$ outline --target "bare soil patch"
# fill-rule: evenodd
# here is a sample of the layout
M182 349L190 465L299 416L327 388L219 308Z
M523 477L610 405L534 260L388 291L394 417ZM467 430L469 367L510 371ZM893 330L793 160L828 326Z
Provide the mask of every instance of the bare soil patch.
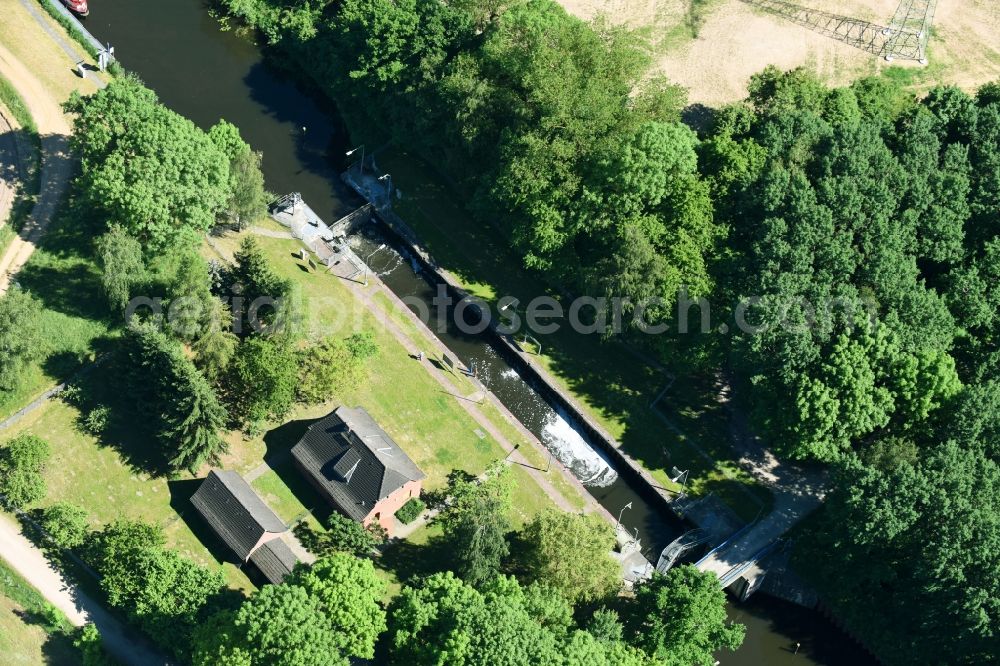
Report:
M881 58L755 7L753 0L559 0L569 12L588 20L602 14L612 21L642 30L655 47L656 68L673 81L689 88L691 102L715 106L745 98L748 78L771 63L783 69L805 66L833 85L844 85L859 76L878 73L890 65ZM911 78L919 90L940 83L953 83L970 90L988 81L1000 79L1000 4L992 0L939 0L929 46L930 63L926 68L914 62L896 61L893 65L913 70ZM888 26L899 0L799 0L798 5Z

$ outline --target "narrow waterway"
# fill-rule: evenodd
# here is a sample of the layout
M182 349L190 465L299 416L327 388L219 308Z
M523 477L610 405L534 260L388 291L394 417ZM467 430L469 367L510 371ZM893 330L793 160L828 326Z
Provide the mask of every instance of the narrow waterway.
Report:
M92 0L87 26L98 39L112 43L120 60L156 91L163 102L206 129L222 117L238 126L246 140L265 155L263 166L268 188L277 193L298 191L323 218L332 222L358 204L338 178L348 140L333 106L302 93L291 80L268 66L258 48L233 33L222 32L202 0L171 0L159 3L130 0ZM484 338L465 336L452 329L441 339L466 363L474 362L481 378L515 415L563 459L586 458L575 470L590 482L590 491L614 514L631 501L633 507L623 513L622 521L630 531L638 530L645 547L652 552L679 532L679 523L659 514L612 471L601 455L587 452L588 444L582 436L515 373ZM747 604L730 604L730 616L747 625L747 642L737 653L719 655L721 663L754 666L761 664L866 664L872 660L817 613L759 596ZM372 259L389 287L400 295L433 296L432 287L412 271L408 263L386 248L384 265Z
M547 448L583 482L589 492L614 516L621 516L622 526L640 539L647 558L655 563L660 551L685 529L685 525L668 512L659 510L634 488L629 479L621 474L600 448L589 440L566 414L550 405L503 357L486 336L463 334L456 325L454 309L448 308L447 330L435 330L436 335L468 367L474 368L476 375L522 424L545 444ZM408 302L417 301L430 304L435 295L437 285L428 278L425 272L415 272L415 263L380 236L378 226L370 225L362 233L350 239L360 257L367 257L370 267L393 292ZM466 323L471 326L477 323L469 319Z

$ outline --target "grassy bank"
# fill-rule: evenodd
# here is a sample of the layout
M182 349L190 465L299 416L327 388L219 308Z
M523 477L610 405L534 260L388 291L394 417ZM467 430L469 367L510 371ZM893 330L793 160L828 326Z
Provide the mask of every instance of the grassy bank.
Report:
M37 137L37 127L23 99L7 78L0 74L0 101L11 114L21 128L26 130Z
M7 664L78 664L81 656L72 644L70 633L73 628L66 617L46 601L40 593L11 568L7 562L0 558L0 655L0 661Z
M430 489L442 487L449 472L455 468L478 474L492 461L506 456L507 452L500 443L482 432L475 420L461 407L456 397L447 391L416 362L394 336L364 304L356 299L344 281L330 274L306 271L302 262L293 256L300 246L298 241L258 236L258 241L278 274L296 282L301 289L304 314L313 335L345 337L361 330L372 331L380 350L367 381L358 386L333 388L327 404L299 411L293 419L283 424L277 424L258 441L252 444L267 459L287 459L287 452L298 440L311 420L326 413L339 404L365 407L428 476L423 487ZM275 470L293 497L283 494L273 478L263 478L255 484L263 491L273 495L289 517L294 515L300 506L312 509L320 504L290 464L277 464ZM522 467L514 466L514 474L518 481L513 520L520 525L552 502ZM230 257L241 238L234 234L215 241L224 256ZM463 386L456 384L454 393L465 395L473 391ZM559 488L566 494L576 490L567 486Z

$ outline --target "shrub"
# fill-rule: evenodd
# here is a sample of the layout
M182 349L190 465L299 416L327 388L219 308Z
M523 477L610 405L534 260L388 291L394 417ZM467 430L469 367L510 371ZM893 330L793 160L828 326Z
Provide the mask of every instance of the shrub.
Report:
M56 544L62 548L74 548L84 543L88 533L88 515L86 510L71 504L63 502L59 502L43 510L41 521L42 526Z
M81 425L82 429L87 433L94 436L99 436L104 432L108 424L110 413L110 409L106 406L102 405L90 410L82 420Z
M327 531L317 532L303 523L296 527L295 532L306 548L318 556L322 557L339 552L345 552L360 556L370 555L372 550L383 543L386 537L384 530L376 523L366 528L359 523L338 513L332 513L327 522Z
M405 524L412 523L415 519L419 517L426 507L425 503L419 498L415 497L408 500L395 514L398 519Z
M68 384L65 388L59 395L59 396L66 404L74 406L80 406L83 401L83 392L79 385L75 384Z
M330 393L359 385L368 374L370 360L378 356L379 349L371 332L366 330L343 339L327 337L299 352L299 378L295 394L299 400L308 404L319 404L329 399Z
M35 435L22 434L7 444L0 452L0 492L4 497L4 502L7 507L13 509L20 509L43 498L45 494L45 485L41 473L50 454L49 444Z
M93 623L89 623L75 630L73 637L73 644L80 652L82 666L108 666L112 663L105 653L103 647L103 641L99 631Z

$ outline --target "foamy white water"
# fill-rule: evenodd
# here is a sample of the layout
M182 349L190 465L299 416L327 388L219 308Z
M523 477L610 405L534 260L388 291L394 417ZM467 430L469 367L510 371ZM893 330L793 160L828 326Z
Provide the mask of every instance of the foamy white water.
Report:
M585 485L599 487L609 486L617 480L618 474L602 451L592 447L570 423L560 411L556 410L549 417L542 430L543 442L562 463Z

